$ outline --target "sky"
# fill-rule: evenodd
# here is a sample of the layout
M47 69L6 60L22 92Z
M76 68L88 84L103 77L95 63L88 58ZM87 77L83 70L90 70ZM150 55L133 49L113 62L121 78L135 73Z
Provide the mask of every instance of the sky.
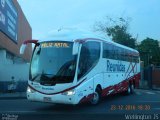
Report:
M57 30L60 28L64 28L69 27L73 28L84 29L88 31L93 31L93 27L96 21L105 21L106 16L108 16L112 18L117 18L122 17L127 18L127 17L131 18L129 29L129 33L133 35L133 37L137 37L138 34L138 41L141 41L147 37L154 38L152 39L160 40L160 0L18 0L19 3L24 13L32 28L32 38L35 39L40 39L44 36L51 32L49 31Z

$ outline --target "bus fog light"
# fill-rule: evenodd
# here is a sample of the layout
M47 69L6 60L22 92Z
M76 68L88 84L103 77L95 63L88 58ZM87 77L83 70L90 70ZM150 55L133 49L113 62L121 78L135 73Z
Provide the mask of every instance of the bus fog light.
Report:
M30 93L34 93L35 91L29 87L27 87L27 92Z
M62 93L62 95L66 95L70 96L75 94L75 90L69 90L69 91Z

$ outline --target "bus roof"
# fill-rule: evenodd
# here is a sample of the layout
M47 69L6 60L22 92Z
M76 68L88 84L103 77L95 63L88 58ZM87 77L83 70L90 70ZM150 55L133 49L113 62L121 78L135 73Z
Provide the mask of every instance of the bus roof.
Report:
M51 41L65 41L74 42L76 40L89 40L91 39L98 40L109 43L110 44L112 44L122 48L130 50L134 52L137 52L138 54L138 51L129 47L116 43L113 41L108 37L109 38L104 38L94 34L94 33L83 30L71 29L60 29L56 31L52 31L47 37L42 40L38 41L40 42Z
M58 29L60 30L50 32L50 34L42 41L55 41L53 40L68 41L73 42L73 41L78 39L93 38L99 38L100 40L100 37L99 37L93 33L83 30L71 29Z

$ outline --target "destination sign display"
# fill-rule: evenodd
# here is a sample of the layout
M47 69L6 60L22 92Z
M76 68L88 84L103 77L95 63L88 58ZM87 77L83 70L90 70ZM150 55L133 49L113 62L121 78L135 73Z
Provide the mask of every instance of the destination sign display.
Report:
M41 47L44 48L50 47L61 48L70 48L71 47L71 43L65 42L45 42L41 44Z

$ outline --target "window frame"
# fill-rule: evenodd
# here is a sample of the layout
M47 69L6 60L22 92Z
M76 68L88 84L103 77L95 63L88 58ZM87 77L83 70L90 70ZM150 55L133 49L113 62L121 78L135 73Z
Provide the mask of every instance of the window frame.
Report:
M80 79L84 77L85 75L86 77L86 73L87 75L98 63L101 57L101 48L102 50L101 46L101 42L100 41L96 41L91 39L91 40L86 41L83 43L82 44L80 49L79 56L78 66L76 67L78 67L77 76L77 81L82 80ZM99 54L98 59L95 59L97 60L93 62L91 66L88 70L87 69L85 73L84 71L84 74L79 77L79 69L81 57L81 52L82 48L84 45L85 44L86 44L90 42L97 42L99 45Z
M130 62L138 63L139 61L139 56L134 54L138 54L134 51L132 51L128 49L121 47L118 46L110 43L105 42L101 42L103 43L102 47L103 45L102 52L102 58L108 59L119 60L123 61ZM108 51L111 49L111 45L112 47L112 52L106 52L107 50L105 50L108 45Z

